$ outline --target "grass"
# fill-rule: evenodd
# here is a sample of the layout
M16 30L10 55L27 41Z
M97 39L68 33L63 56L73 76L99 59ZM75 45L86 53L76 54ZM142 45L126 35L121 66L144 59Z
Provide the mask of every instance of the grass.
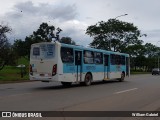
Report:
M24 67L23 73L24 71L24 75L22 79L21 77L21 69L16 67L17 66L5 66L0 72L0 83L6 83L15 82L28 81L29 79L28 73L28 69L29 61L24 58L22 58L18 60L18 64L16 65L23 64L27 67L25 69Z

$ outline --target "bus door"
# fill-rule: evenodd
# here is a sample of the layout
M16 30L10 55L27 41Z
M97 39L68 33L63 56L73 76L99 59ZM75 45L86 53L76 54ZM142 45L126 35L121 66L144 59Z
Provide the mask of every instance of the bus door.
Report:
M104 80L108 80L109 78L109 70L110 72L109 68L110 70L109 63L109 55L104 54Z
M130 62L129 57L126 57L126 75L129 76L130 76Z
M77 82L82 80L82 51L80 51L76 50L75 53L75 65L76 69L75 67L76 73L76 80Z

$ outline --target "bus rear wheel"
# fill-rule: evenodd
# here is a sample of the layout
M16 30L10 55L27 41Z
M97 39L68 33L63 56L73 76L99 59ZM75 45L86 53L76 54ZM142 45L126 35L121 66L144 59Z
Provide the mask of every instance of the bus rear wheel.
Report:
M61 82L61 84L65 87L70 87L72 83L70 82Z
M87 86L91 85L92 79L92 78L91 74L87 73L85 77L84 84L86 86Z
M121 73L121 78L118 80L121 82L123 82L125 78L125 74L123 73Z

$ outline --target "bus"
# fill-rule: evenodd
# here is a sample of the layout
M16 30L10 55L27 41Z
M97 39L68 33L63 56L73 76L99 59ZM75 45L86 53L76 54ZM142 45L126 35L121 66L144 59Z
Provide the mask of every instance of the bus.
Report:
M83 84L87 86L91 85L92 82L102 80L109 80L116 79L120 81L124 81L125 76L130 76L130 70L129 55L124 53L115 52L92 48L83 47L83 46L72 45L60 43L57 41L53 42L48 42L36 43L31 45L30 56L30 70L29 72L30 80L35 80L45 82L49 82L53 81L62 83L62 85L67 86L71 85L73 83L79 83Z

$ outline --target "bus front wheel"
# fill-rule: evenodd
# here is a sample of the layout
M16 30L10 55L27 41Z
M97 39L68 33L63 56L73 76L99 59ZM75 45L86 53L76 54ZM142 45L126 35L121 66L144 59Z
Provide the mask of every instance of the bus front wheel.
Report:
M87 73L85 77L84 84L84 85L88 86L91 85L92 79L92 78L91 74Z

